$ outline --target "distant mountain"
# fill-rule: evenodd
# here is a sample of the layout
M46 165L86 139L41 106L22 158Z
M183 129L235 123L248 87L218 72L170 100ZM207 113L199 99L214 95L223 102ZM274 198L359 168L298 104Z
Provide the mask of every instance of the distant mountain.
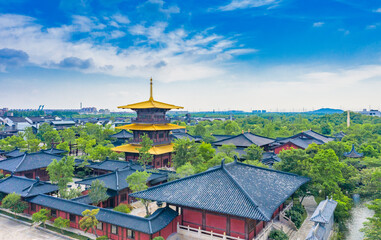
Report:
M323 108L322 108L317 110L311 111L307 112L309 113L314 114L328 114L343 113L344 111L340 109Z

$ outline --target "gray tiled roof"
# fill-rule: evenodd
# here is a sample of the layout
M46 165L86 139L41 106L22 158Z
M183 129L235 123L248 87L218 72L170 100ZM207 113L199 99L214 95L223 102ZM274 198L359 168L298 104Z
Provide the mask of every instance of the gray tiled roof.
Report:
M354 145L353 143L352 148L350 152L346 152L343 154L345 157L352 158L360 158L364 156L364 154L362 153L358 153L355 149Z
M94 169L96 169L110 171L114 171L117 169L123 169L131 167L136 170L142 170L143 168L140 164L134 161L128 161L112 160L108 160L107 158L107 160L100 162L95 162L90 165L87 166ZM147 168L151 168L151 166L146 166Z
M278 156L278 155L273 152L264 152L262 156L262 158L261 162L264 164L269 165L273 165L273 163L280 162L281 160Z
M106 174L86 179L76 182L77 184L90 185L91 185L92 181L97 180L103 181L108 189L114 190L115 191L119 191L123 189L128 188L129 184L127 183L126 178L130 175L136 172L136 169L130 168L127 169L119 170ZM151 175L148 179L148 183L155 181L157 182L166 181L168 177L167 174L159 173L151 173Z
M276 140L269 138L260 136L250 133L247 132L242 134L225 139L218 141L213 142L214 145L218 146L232 144L238 147L248 147L254 144L258 146L262 146L267 145L274 142Z
M309 178L303 177L288 173L258 167L241 163L235 162L219 166L204 172L150 188L144 191L129 194L134 197L169 203L174 205L190 207L232 215L260 220L269 221L275 209L289 197L303 184L310 180Z
M181 132L177 133L172 133L171 136L175 139L183 139L188 138L190 140L197 141L195 142L200 141L203 139L199 136L194 136L187 133L184 133Z
M177 212L168 207L159 209L149 217L147 218L140 217L111 210L97 207L73 201L40 194L37 196L27 200L29 202L47 207L70 213L76 215L81 216L81 213L87 209L91 210L94 209L100 209L99 213L96 216L98 221L111 224L122 227L145 233L152 234L157 232L164 228L170 223L178 216Z
M329 223L330 220L334 213L335 209L337 205L337 202L333 200L327 199L325 200L320 202L318 206L312 215L310 219L311 221L321 223Z
M11 151L5 152L4 151L4 155L9 158L13 157L17 157L25 154L23 153L25 152L21 152L20 149L17 148Z
M307 236L305 240L325 240L324 237L326 232L326 228L322 225L320 224L316 224L310 231Z
M42 150L41 151L46 153L58 155L60 154L67 153L67 151L59 149L53 148L50 149Z
M127 131L123 129L123 130L115 134L111 135L110 136L110 137L120 139L124 139L133 138L133 134L128 132Z
M34 153L25 153L22 155L17 157L11 158L1 161L0 162L0 169L2 169L11 172L19 172L37 169L46 167L55 159L59 162L62 158L63 157L51 154L50 154L43 152L38 152Z
M0 181L0 192L7 193L5 194L13 193L13 192L18 194L22 196L23 197L29 197L39 195L37 194L42 194L54 192L58 190L58 189L57 185L51 184L50 183L37 180L33 179L29 179L24 177L15 176L11 176L9 177L4 179Z

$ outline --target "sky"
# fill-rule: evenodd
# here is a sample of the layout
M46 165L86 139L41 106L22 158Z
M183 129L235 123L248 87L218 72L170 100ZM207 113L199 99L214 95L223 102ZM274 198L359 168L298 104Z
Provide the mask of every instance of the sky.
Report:
M327 107L348 110L360 110L364 108L381 109L381 2L377 0L358 1L354 0L213 0L204 1L188 0L147 0L0 0L0 107L15 109L37 108L43 104L46 109L65 108L78 109L81 103L86 107L115 110L119 106L146 100L149 96L149 78L153 78L155 100L183 106L187 111L226 110L306 111Z

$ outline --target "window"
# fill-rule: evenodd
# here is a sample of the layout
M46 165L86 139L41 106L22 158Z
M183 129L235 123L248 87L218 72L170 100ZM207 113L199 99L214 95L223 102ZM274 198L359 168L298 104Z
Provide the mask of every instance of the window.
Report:
M121 194L121 202L123 202L127 200L127 194Z
M96 227L98 230L103 230L103 224L100 222L99 221Z
M111 233L117 235L118 233L118 227L114 225L111 225Z
M69 219L70 217L70 222L76 222L76 216L71 214L70 213Z
M32 203L31 206L31 211L36 211L36 205Z
M51 209L51 216L53 217L57 217L57 210L55 209Z
M135 232L133 230L127 229L127 236L125 237L132 239L136 238L135 237Z

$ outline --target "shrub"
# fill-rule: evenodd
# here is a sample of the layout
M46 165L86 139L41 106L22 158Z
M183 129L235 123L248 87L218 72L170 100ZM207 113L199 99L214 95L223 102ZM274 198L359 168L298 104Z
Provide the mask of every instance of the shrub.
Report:
M97 240L108 240L108 237L104 235L105 236L101 236L97 238L95 239Z
M157 237L156 237L152 240L165 240L163 237L159 236Z
M55 227L60 229L61 233L63 233L63 228L66 228L70 226L70 221L69 219L65 219L61 217L59 217L55 219L53 224Z
M268 238L270 239L277 240L287 240L289 239L287 235L287 233L286 235L283 231L277 230L272 230L270 233Z
M126 204L123 204L123 203L119 205L112 210L124 213L130 213L132 208L130 205Z

